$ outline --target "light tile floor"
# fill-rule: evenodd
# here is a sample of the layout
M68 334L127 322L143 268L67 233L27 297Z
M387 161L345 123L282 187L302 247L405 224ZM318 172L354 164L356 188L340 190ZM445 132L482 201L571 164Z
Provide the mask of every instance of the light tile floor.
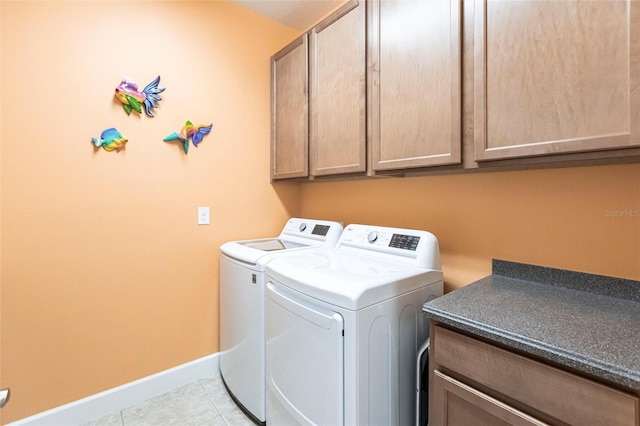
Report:
M236 405L227 392L220 376L216 374L196 381L145 401L141 403L104 416L85 423L80 426L244 426L251 426L255 425Z

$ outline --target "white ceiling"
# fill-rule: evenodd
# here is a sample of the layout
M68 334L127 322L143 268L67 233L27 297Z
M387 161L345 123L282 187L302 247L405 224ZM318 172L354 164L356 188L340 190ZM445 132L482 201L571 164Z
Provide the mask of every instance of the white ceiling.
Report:
M260 14L297 30L303 31L308 29L321 18L327 14L346 0L234 0L235 2Z

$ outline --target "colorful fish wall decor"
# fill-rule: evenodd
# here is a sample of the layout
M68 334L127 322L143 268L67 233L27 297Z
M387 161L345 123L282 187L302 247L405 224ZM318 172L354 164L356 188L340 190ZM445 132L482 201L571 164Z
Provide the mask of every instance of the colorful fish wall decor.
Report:
M101 147L110 152L116 150L114 151L118 151L124 147L127 142L127 138L122 135L116 128L110 128L105 130L101 133L100 138L91 138L91 140L96 147Z
M202 141L204 136L210 133L213 124L195 126L191 121L187 121L179 133L176 132L172 133L163 139L165 141L169 141L180 140L184 145L184 150L185 154L188 154L189 146L189 139L191 139L195 148Z
M157 95L163 92L166 88L159 88L160 76L157 77L151 82L140 92L136 83L132 80L125 76L120 84L115 88L115 95L122 104L125 111L129 116L132 110L142 114L141 106L144 105L146 115L153 118L152 108L157 108L156 102L162 99Z

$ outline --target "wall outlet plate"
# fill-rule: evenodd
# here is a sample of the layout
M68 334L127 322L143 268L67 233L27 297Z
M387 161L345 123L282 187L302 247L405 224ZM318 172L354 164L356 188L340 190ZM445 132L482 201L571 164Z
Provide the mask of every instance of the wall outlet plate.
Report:
M210 211L209 207L198 207L198 225L206 225L210 224Z

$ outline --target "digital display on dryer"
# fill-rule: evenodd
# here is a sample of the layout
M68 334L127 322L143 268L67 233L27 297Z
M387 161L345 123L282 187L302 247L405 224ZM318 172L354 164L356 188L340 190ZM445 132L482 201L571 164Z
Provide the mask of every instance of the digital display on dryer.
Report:
M326 225L315 225L312 231L312 234L315 235L326 236L330 228L330 226Z
M417 236L413 236L398 234L393 234L393 235L389 244L389 247L397 248L407 250L416 251L418 244L421 238Z

